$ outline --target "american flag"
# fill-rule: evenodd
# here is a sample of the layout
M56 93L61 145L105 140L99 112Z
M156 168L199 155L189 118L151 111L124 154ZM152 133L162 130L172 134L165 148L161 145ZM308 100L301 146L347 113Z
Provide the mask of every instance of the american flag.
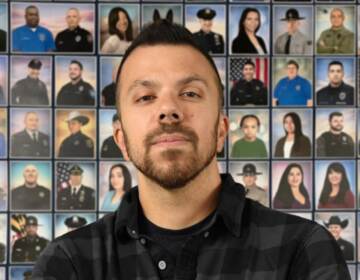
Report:
M69 186L70 170L70 164L66 162L58 162L57 165L56 173L57 179L57 185L58 191L59 191L68 187Z
M249 58L246 57L242 58L232 58L230 61L230 81L232 85L230 86L233 86L236 81L242 78L242 70L244 65L246 61L251 60L254 62L256 68L255 71L255 78L260 80L266 85L268 85L268 63L269 63L267 58Z

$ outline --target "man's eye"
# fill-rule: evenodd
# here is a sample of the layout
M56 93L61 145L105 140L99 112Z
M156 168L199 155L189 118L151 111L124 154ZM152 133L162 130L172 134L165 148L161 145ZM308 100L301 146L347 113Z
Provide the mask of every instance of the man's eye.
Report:
M156 96L150 95L146 95L144 96L143 96L136 100L136 102L141 102L153 100L155 97Z
M189 97L200 97L197 93L192 91L187 91L189 92L183 92L182 95Z

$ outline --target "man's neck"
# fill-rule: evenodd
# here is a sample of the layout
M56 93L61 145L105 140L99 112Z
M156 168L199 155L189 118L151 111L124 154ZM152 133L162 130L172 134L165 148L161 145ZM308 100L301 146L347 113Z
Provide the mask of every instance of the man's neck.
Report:
M77 84L79 81L80 83L81 77L79 77L79 78L71 80L72 85L73 84Z
M157 226L168 229L176 230L189 227L201 221L213 212L217 206L221 183L221 180L216 160L215 158L206 169L193 180L185 186L181 188L170 190L165 189L149 179L139 172L138 174L139 196L140 204L147 219Z
M341 86L342 85L342 81L339 83L331 83L330 81L330 87L335 88L337 88Z
M330 132L335 135L337 135L341 134L342 131L330 129Z

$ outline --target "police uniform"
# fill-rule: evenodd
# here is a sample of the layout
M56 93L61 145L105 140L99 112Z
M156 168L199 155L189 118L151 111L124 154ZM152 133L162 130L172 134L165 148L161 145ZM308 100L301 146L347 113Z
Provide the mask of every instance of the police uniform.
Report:
M293 79L289 79L287 76L279 81L274 90L274 98L276 98L278 103L277 105L307 105L307 101L312 98L312 91L310 82L304 78L300 77L301 76L297 76Z
M2 86L0 84L0 105L5 105L6 101L4 91Z
M317 45L317 52L320 54L354 54L354 33L344 27L341 28L335 30L331 28L326 30L322 32L318 40Z
M116 99L115 97L116 87L116 83L112 82L113 83L109 84L103 88L102 93L101 92L103 99L105 107L106 106L114 106L115 104Z
M29 77L17 81L11 90L12 99L12 105L49 105L49 100L46 86L44 82L38 79L34 79Z
M59 191L57 197L57 206L59 210L95 210L95 192L91 187L85 186L81 184L81 185L74 195L73 192L73 188L69 186L69 187L64 188ZM69 171L71 175L76 175L81 176L84 170L79 166L75 164Z
M354 157L354 142L352 138L347 134L343 132L339 134L334 134L329 131L321 134L317 141L317 157Z
M64 85L60 90L57 97L57 105L83 105L94 106L95 104L94 93L94 89L91 84L90 84L86 82L81 79L80 81L75 84L73 84L70 82Z
M192 34L194 39L201 48L205 51L209 53L224 53L224 40L222 35L221 34L210 31L211 32L205 32L201 30ZM206 20L212 20L216 15L216 11L209 8L205 8L200 10L197 12L197 17Z
M268 101L268 95L267 88L265 87L263 82L257 79L253 79L249 81L242 79L237 81L231 90L230 96L231 94L230 103L232 105L246 105L250 104L257 105L267 105Z
M35 27L35 31L31 30L34 28L25 25L15 29L12 34L12 47L13 51L32 52L46 52L53 51L55 48L54 40L51 32L47 29L41 26Z
M64 224L70 229L74 229L79 228L87 224L87 220L86 219L82 217L77 215L73 215L65 219Z
M15 241L12 249L12 253L11 258L12 262L35 262L41 253L50 241L37 235L35 236L27 236L20 238ZM38 226L36 217L31 216L26 217L26 225L34 225Z
M354 105L354 87L351 86L343 82L342 82L340 86L338 87L332 87L329 85L321 89L317 92L317 105Z
M92 139L80 131L78 133L72 134L63 140L63 141L60 146L59 153L59 157L66 157L70 158L77 157L88 157L92 158L94 155L94 144Z
M50 191L46 188L44 186L38 185L34 187L26 187L25 184L15 188L11 192L12 210L50 210Z
M0 29L0 50L1 52L5 52L6 51L7 33L5 31Z
M93 39L91 33L85 29L78 26L74 30L66 29L58 33L55 40L56 50L59 52L93 52Z
M5 260L5 250L6 252L5 248L6 250L5 244L4 244L0 242L0 263L3 263Z
M113 136L109 136L109 137L105 139L102 145L101 150L101 157L104 158L123 158L121 151L115 142Z
M50 157L50 149L49 136L39 131L38 130L36 139L35 141L25 129L21 131L12 135L11 140L11 155L15 157Z

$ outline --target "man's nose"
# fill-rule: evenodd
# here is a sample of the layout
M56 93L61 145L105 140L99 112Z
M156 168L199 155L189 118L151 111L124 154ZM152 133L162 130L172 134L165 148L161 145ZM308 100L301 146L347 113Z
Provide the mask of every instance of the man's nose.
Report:
M179 103L174 96L171 96L167 97L163 97L163 99L160 106L158 116L158 121L163 124L169 124L178 123L182 121L183 119L183 112Z

